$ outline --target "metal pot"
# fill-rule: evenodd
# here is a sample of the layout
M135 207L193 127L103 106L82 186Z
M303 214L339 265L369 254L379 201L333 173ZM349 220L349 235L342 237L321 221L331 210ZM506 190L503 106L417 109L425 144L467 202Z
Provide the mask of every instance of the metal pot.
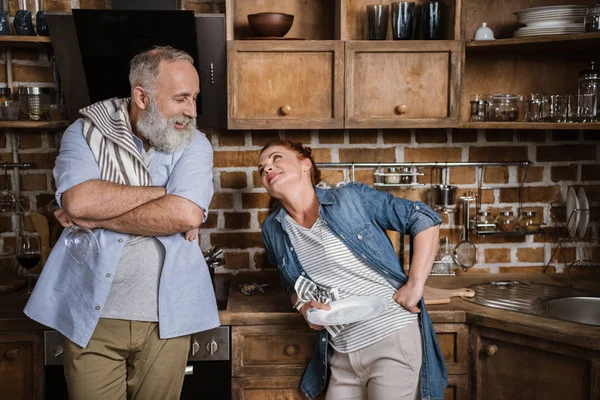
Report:
M456 186L448 185L435 185L432 187L434 192L433 198L436 207L445 208L454 206L456 190L457 188Z

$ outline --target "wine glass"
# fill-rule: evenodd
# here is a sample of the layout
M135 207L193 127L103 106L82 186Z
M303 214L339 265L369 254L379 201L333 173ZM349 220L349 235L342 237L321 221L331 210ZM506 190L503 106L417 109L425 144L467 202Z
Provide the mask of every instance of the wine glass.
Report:
M82 265L87 266L91 265L91 261L93 260L94 254L100 252L100 246L92 230L85 227L73 224L68 230L64 240L69 253L75 260L77 262Z
M27 270L26 277L27 275L27 291L25 295L27 297L31 295L32 291L30 269L34 268L39 262L41 258L41 248L39 236L38 234L22 232L17 239L17 260L20 265Z

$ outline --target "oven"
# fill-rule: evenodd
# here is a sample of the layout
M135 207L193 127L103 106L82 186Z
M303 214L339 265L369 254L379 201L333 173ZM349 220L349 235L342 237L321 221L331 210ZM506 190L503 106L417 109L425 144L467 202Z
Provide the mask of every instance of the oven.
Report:
M231 358L230 327L222 326L217 328L192 335L182 391L180 399L185 400L204 398L218 400L231 400ZM44 332L45 370L45 399L68 400L66 381L64 376L62 355L63 351L62 344L62 336L59 332L53 330Z

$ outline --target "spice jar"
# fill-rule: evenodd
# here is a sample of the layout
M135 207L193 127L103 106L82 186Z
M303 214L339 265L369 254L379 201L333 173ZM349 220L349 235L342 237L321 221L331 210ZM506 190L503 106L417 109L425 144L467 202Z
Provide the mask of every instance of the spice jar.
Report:
M496 230L496 224L494 219L489 211L479 211L476 218L475 225L475 229L479 231L492 231Z
M395 167L391 167L386 170L385 180L384 178L386 184L396 184L400 183L400 176L397 168Z
M591 121L596 121L600 115L600 109L600 101L598 98L598 92L600 89L600 70L595 68L594 62L591 62L591 68L580 71L578 77L578 96L587 96L591 98L590 110L589 111Z
M401 169L400 182L402 184L412 184L412 177L411 173L410 168L406 167L402 167Z
M497 229L504 232L510 232L515 231L518 225L517 218L514 216L512 211L501 211L495 221Z
M483 122L486 120L485 115L487 102L486 98L487 96L479 94L470 96L470 103L471 109L470 122Z
M535 232L539 231L541 223L540 219L535 211L523 211L518 223L519 227L519 230L526 232Z
M523 97L519 95L509 94L495 94L488 96L488 105L486 117L486 121L519 121L519 102L523 102Z

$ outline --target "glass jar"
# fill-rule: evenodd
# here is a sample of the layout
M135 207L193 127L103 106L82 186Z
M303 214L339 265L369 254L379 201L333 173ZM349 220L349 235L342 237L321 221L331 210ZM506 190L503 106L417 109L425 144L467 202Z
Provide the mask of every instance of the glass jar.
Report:
M386 173L384 180L386 184L399 184L400 182L400 177L399 173L398 168L394 167L389 167L391 168L387 168Z
M518 121L520 112L519 102L523 102L523 97L519 95L509 94L495 94L488 96L488 104L486 116L486 121Z
M410 168L406 167L402 167L400 171L401 172L400 179L400 183L403 184L412 184L412 177Z
M536 212L534 211L523 211L519 220L518 225L520 230L524 232L536 232L540 230L541 221Z
M50 108L50 92L49 88L35 87L22 87L18 89L19 107L19 120L32 120L34 121L45 120L50 120L49 110Z
M10 88L0 88L0 101L11 101L12 99L11 92Z
M478 231L496 231L496 224L494 219L489 211L479 211L476 218L475 223L475 229Z
M584 32L600 32L600 8L588 8L584 20Z
M484 122L486 119L485 115L486 113L487 100L486 99L487 96L479 94L470 96L470 103L471 109L470 122Z
M591 61L591 68L580 71L578 77L578 96L587 96L592 98L588 115L591 121L596 121L600 115L598 108L600 104L598 97L598 93L600 86L600 70L595 69L595 63ZM600 8L596 10L600 12Z
M495 221L497 229L504 232L510 232L515 231L518 225L517 218L514 216L512 211L501 211Z

